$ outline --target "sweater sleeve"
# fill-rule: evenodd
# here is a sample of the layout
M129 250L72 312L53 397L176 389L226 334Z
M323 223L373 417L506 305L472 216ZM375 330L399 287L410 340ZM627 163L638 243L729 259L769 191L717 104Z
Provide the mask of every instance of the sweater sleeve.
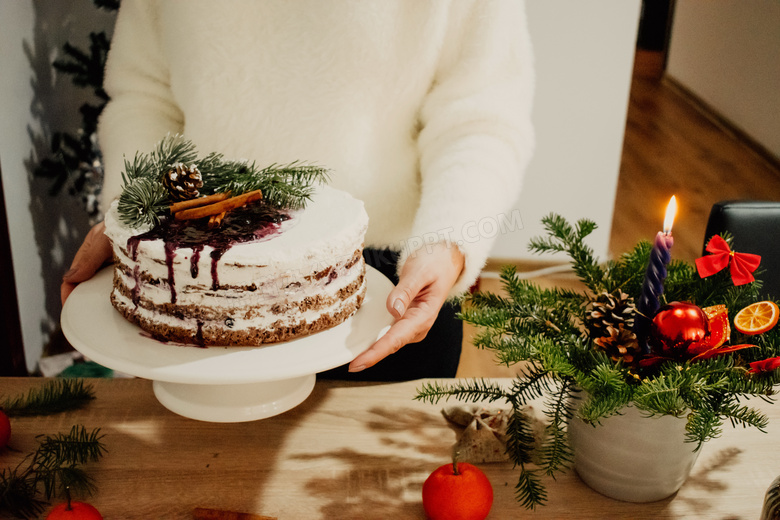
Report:
M420 113L421 130L418 139L421 181L421 201L415 217L411 236L401 254L399 271L407 259L431 243L435 237L461 249L465 257L465 268L449 296L461 294L474 283L486 261L497 234L496 225L509 219L507 213L518 198L525 169L531 157L534 141L531 114L534 82L533 61L523 2L519 0L476 0L469 4L453 2L448 31L433 84Z
M170 86L168 65L161 50L159 25L154 0L130 0L123 2L118 13L105 69L104 86L110 98L99 119L98 136L104 161L104 179L101 202L104 209L121 193L121 176L125 159L132 160L136 153L151 151L155 144L167 134L181 133L183 129L183 116L174 99Z

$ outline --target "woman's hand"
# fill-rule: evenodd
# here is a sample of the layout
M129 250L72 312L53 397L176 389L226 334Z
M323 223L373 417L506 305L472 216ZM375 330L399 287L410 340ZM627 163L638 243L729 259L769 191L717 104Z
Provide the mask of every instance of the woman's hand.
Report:
M70 268L63 276L61 287L61 301L63 305L68 297L78 284L91 278L102 266L110 261L112 257L112 248L109 239L104 233L106 225L102 222L92 227L76 254Z
M461 251L455 246L440 242L428 248L422 248L408 257L399 276L399 283L389 294L386 304L388 310L397 320L383 337L353 360L349 366L349 372L357 372L369 367L408 344L421 341L429 331L449 293L463 270L465 260Z

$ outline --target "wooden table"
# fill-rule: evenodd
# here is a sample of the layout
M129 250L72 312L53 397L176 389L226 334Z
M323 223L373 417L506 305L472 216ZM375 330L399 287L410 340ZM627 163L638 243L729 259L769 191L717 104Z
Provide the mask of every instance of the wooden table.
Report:
M167 411L154 397L150 381L138 379L91 380L98 397L83 410L47 417L13 419L12 447L21 453L0 452L0 467L10 467L36 447L35 435L69 431L73 424L102 429L108 453L101 461L86 467L96 480L99 492L89 500L109 519L189 519L195 506L241 511L287 519L424 519L421 501L421 484L432 470L448 461L455 434L440 415L441 405L430 405L412 400L421 381L391 384L363 384L319 381L310 397L302 405L277 417L248 423L206 423L184 418ZM489 518L588 519L624 518L731 519L758 519L766 486L780 473L780 408L760 404L772 417L768 433L725 427L723 436L707 444L684 488L675 497L649 504L622 503L602 496L586 487L572 471L548 483L549 504L533 513L525 510L513 499L517 473L508 462L480 465L494 486L495 502ZM0 397L15 396L43 382L35 378L0 378Z

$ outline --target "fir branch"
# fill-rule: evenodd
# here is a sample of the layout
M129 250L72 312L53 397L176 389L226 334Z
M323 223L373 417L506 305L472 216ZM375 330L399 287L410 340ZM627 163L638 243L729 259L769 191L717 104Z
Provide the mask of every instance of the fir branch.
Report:
M488 307L481 307L470 305L463 305L457 316L460 320L478 327L483 327L491 329L498 332L504 328L511 317L511 313L507 310Z
M103 437L99 428L89 431L83 426L73 426L68 434L59 433L52 436L43 436L34 460L34 464L41 468L53 468L64 465L81 464L98 461L106 450L101 441Z
M158 173L155 167L155 163L151 156L146 154L136 153L132 161L128 161L126 157L124 160L124 170L121 174L124 188L135 180L141 178L146 178L155 179Z
M534 453L536 449L537 440L533 428L533 423L529 416L527 409L523 406L513 406L507 422L507 452L510 458L516 466L524 467L525 465L534 463Z
M177 163L196 166L200 172L203 180L203 187L198 191L204 195L219 193L229 193L233 196L260 189L266 203L279 208L303 209L316 191L316 185L328 182L330 173L326 168L296 162L286 165L272 165L261 169L254 163L226 160L221 153L212 153L199 159L194 144L179 134L167 136L159 142L153 151L147 154L137 153L132 161L125 160L125 170L122 174L124 190L120 196L118 208L120 220L130 227L157 226L168 210L170 199L162 181L167 172Z
M569 380L562 382L560 391L549 396L545 403L544 415L549 419L545 429L545 441L540 450L542 467L548 476L553 476L557 473L569 468L573 460L573 453L568 441L567 425L573 414L574 403L571 392L573 381Z
M30 389L26 395L13 398L6 398L0 407L9 416L25 416L48 415L81 408L95 398L93 389L91 385L85 385L84 381L79 379L54 379L45 383L39 388Z
M680 389L682 375L672 370L653 378L646 379L641 386L636 389L633 397L633 401L637 408L644 411L661 415L667 415L680 416L686 412L686 402L682 399Z
M524 368L520 377L516 378L513 382L510 393L512 402L517 406L528 404L535 399L542 397L551 391L553 387L551 384L552 380L552 376L547 370L536 365L529 365Z
M547 501L547 492L541 480L541 470L530 470L522 467L515 489L517 500L527 509L534 509L538 506L544 505Z
M163 185L148 177L143 176L136 178L126 185L119 198L117 209L120 220L125 224L134 228L146 227L151 228L160 224L161 216L168 210L169 200L168 194Z
M34 480L30 477L29 470L18 467L13 469L0 469L0 512L6 512L17 518L28 519L37 519L47 506L47 502L37 496L38 492Z
M574 271L590 290L597 294L605 289L604 282L604 272L596 260L592 249L584 243L584 238L594 231L597 227L596 223L587 219L578 220L575 226L570 225L562 216L552 214L542 219L542 224L548 232L548 238L534 238L529 243L529 251L539 253L547 253L564 252L572 259Z
M88 462L97 462L105 452L107 448L101 443L102 436L99 428L88 432L84 426L73 426L68 434L57 434L53 436L45 436L41 442L33 457L32 464L33 471L36 477L36 482L43 486L43 493L47 500L51 499L56 494L58 489L63 492L67 486L83 492L91 493L95 487L90 477L82 470L77 467Z
M235 195L258 189L262 191L264 200L273 206L300 209L304 207L314 193L316 185L326 183L329 179L329 171L324 168L295 162L288 165L273 165L259 170L255 164L235 163L226 163L233 174L220 179L210 188L215 192L229 192Z
M528 358L530 350L534 345L525 337L520 337L512 335L499 334L494 330L485 329L475 335L472 341L476 348L493 351L499 364L510 366Z
M757 409L731 402L719 408L720 416L730 421L732 426L752 427L766 434L769 421L766 415Z
M628 383L626 374L621 368L611 365L606 355L601 352L589 352L592 358L599 360L589 369L579 368L583 372L576 377L579 388L585 392L587 397L581 404L578 410L579 418L588 423L597 423L602 419L616 414L631 401L634 395L634 387Z
M507 393L500 385L481 379L467 382L457 382L449 385L445 385L438 382L427 382L419 389L414 399L434 404L443 399L447 399L454 397L467 402L473 402L484 401L493 402L507 399Z
M547 499L547 493L541 482L541 471L527 467L532 463L532 453L535 448L535 439L526 415L521 407L514 406L507 424L507 452L512 462L521 470L515 490L517 499L529 510L545 503Z
M486 348L494 350L497 362L508 367L529 359L529 353L535 348L535 344L531 338L527 337L509 336L511 337L499 337L497 342L495 338ZM481 336L476 337L481 339Z
M176 164L180 163L188 165L194 163L197 159L197 152L193 142L186 139L180 134L169 135L160 141L150 155L150 158L153 163L157 178L161 180L163 175Z
M0 470L0 513L6 512L18 518L36 518L45 508L49 500L64 493L66 487L81 493L93 493L96 488L93 480L80 466L86 463L98 461L106 451L99 428L88 432L84 426L72 426L70 433L51 436L39 436L39 444L36 450L25 458L15 469Z
M694 450L699 450L707 440L718 437L722 432L721 426L722 422L716 413L708 409L701 408L688 414L686 428L686 442L694 444Z

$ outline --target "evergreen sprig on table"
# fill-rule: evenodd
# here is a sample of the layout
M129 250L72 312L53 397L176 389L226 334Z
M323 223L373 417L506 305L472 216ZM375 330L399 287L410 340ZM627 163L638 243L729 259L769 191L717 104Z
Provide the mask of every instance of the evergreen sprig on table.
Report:
M754 347L702 360L669 361L647 366L609 355L595 346L588 325L605 294L619 302L639 296L652 246L644 241L616 260L600 263L584 239L597 228L594 222L582 219L573 225L560 216L551 215L542 220L548 236L531 240L529 250L538 253L565 253L571 261L572 268L586 289L580 292L555 288L548 290L518 276L513 265L503 268L500 276L504 294L480 292L465 297L460 318L479 328L473 344L493 352L500 363L509 366L526 361L509 388L481 380L426 384L418 390L417 399L433 403L452 398L470 402L506 402L513 408L508 430L507 453L520 472L516 490L517 499L528 509L545 503L547 496L542 480L566 470L574 459L566 433L569 420L576 417L595 424L630 404L648 415L687 416L686 439L699 449L704 442L720 435L724 422L765 430L768 421L762 413L741 403L742 397L755 396L770 400L780 379L779 370L749 373L748 363L780 356L780 325L758 336L747 336L732 330L731 344L751 343ZM760 281L735 287L726 271L702 280L693 265L676 260L669 263L662 304L673 301L689 301L699 306L726 305L731 322L736 312L757 300ZM522 409L533 401L540 401L547 421L543 443L537 448L528 424L522 422ZM531 454L538 448L538 464L533 464ZM623 314L614 319L632 318Z
M303 208L310 199L317 185L326 183L329 179L329 170L322 167L295 162L287 165L272 165L262 168L252 162L228 160L220 153L212 153L199 159L194 144L180 135L169 135L158 143L154 150L147 154L137 153L132 161L125 160L125 170L122 174L123 189L118 202L118 210L121 221L131 227L154 227L166 216L171 202L168 191L163 184L163 178L175 165L182 164L195 167L202 175L203 186L199 189L200 195L210 195L218 193L229 193L234 196L260 189L265 202L275 207L295 209Z
M92 494L96 488L93 479L81 468L85 464L98 461L106 451L99 428L89 431L83 426L73 426L68 434L59 433L53 436L39 436L39 446L14 469L0 469L0 512L6 512L18 518L30 519L38 518L53 497L65 495L66 488L82 494Z
M86 385L82 379L53 379L36 388L31 388L26 395L5 398L0 405L0 409L10 417L19 416L49 415L81 408L94 399L94 391L91 385Z
M89 431L83 426L73 426L70 432L38 436L38 447L14 468L0 469L0 513L6 512L18 518L38 518L53 497L64 495L66 487L77 493L90 494L96 489L93 480L84 470L83 465L100 459L106 451L99 428ZM3 398L0 408L10 417L44 416L82 408L95 398L93 387L80 379L51 379L19 396Z

